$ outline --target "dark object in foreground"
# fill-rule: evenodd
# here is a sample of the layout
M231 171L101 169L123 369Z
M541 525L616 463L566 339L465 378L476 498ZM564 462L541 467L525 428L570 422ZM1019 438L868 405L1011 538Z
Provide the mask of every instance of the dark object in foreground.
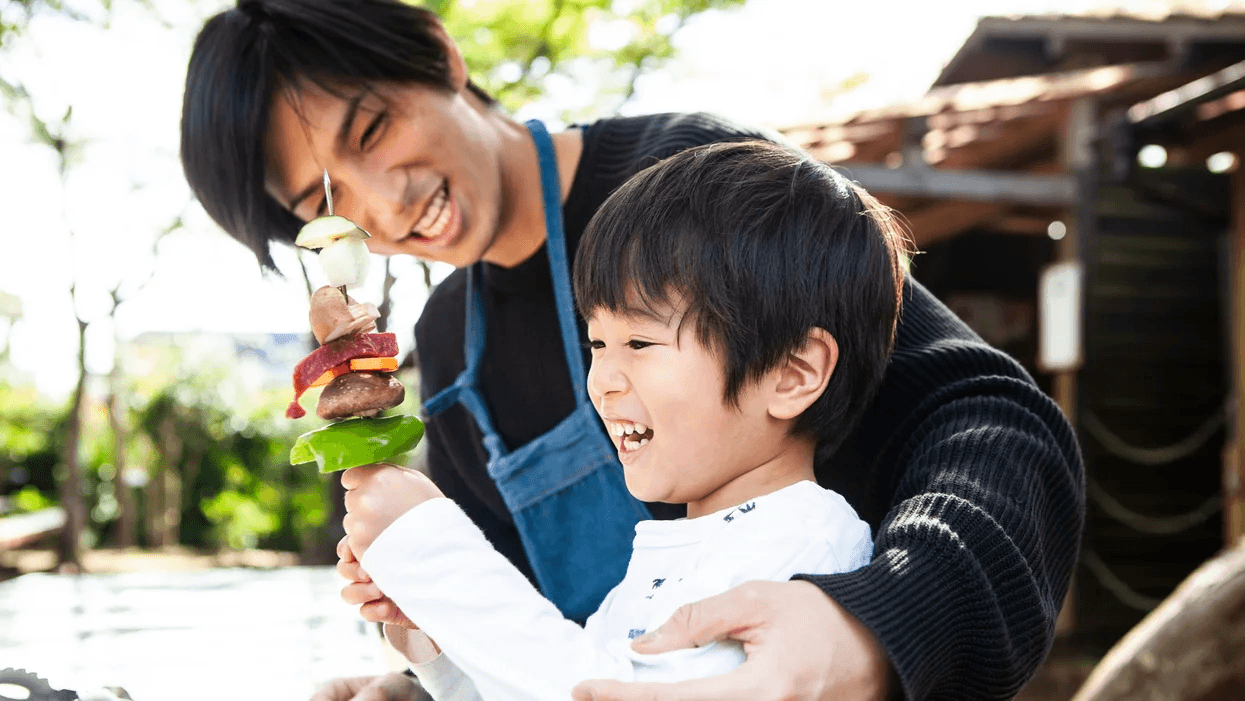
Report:
M49 683L35 674L22 669L6 668L0 670L0 701L65 701L77 701L80 697L76 691L68 690L57 690L51 687ZM124 689L115 688L103 689L117 699L132 699ZM24 689L26 693L17 697L8 696L9 690L4 687ZM91 695L95 699L106 695L100 693Z

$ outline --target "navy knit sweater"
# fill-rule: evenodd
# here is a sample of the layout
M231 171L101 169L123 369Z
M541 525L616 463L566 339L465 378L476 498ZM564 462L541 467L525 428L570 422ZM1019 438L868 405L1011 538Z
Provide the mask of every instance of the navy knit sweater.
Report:
M916 281L907 283L894 353L878 396L857 428L832 458L817 466L818 482L843 494L876 533L875 557L869 567L843 575L806 577L877 633L896 670L906 699L991 699L1013 697L1041 662L1051 643L1055 618L1067 588L1080 543L1084 509L1083 465L1073 433L1061 412L1014 360L984 343ZM509 448L514 449L552 428L575 407L559 335L547 258L543 248L515 268L486 267L483 289L488 314L487 347L479 376L497 428ZM777 138L772 133L745 129L705 114L606 119L585 127L583 153L563 212L571 260L585 225L606 197L630 175L675 152L704 143L752 137ZM426 437L431 475L444 492L459 503L505 556L532 577L512 520L486 470L487 455L472 417L457 404L428 422ZM425 399L452 382L463 367L465 271L452 273L433 293L415 330ZM683 506L649 505L657 519L683 516Z

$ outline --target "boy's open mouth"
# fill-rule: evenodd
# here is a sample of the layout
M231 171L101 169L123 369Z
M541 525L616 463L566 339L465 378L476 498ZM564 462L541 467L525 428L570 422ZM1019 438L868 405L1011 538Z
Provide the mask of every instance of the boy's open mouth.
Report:
M620 439L620 451L627 452L637 450L647 444L654 436L653 430L643 424L632 422L622 422L610 421L609 427L612 434Z

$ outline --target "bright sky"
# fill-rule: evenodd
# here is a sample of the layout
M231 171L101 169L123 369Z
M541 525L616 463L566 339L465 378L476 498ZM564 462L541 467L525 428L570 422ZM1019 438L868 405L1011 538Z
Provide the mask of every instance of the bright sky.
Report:
M79 289L78 313L88 321L105 318L109 303L108 290L119 284L129 295L113 325L105 321L89 326L87 364L101 373L111 365L114 335L125 340L146 331L299 332L306 330L306 299L292 251L274 251L290 278L262 278L251 254L220 232L190 200L177 158L178 128L185 67L193 37L206 17L232 4L213 0L155 0L169 26L162 25L135 0L115 0L111 25L107 30L54 17L39 17L0 59L0 77L27 85L44 120L55 121L73 106L71 138L85 138L92 145L78 156L62 188L51 149L31 144L25 116L0 113L0 209L6 222L0 237L0 291L20 296L24 315L12 328L0 317L0 345L8 337L13 364L49 396L62 397L72 388L77 329L68 289L76 279ZM813 121L829 112L881 105L920 96L970 32L980 15L1081 11L1098 4L1089 0L956 0L947 4L915 0L750 0L742 9L697 17L675 36L679 57L664 69L643 77L624 113L706 110L743 122L777 126ZM411 260L400 261L393 327L407 350L409 331L423 304L422 280ZM550 83L546 102L523 109L517 118L546 117L585 101L582 86L563 81ZM185 208L186 225L152 251L150 240ZM829 103L825 96L849 77L863 73L869 79L858 89ZM362 297L378 302L380 274L377 269ZM598 32L599 41L609 42L609 32Z

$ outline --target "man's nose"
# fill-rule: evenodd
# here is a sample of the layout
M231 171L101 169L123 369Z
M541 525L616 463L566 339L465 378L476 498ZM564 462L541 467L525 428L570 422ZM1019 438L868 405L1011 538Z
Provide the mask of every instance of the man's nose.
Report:
M405 182L400 173L372 173L356 168L344 170L338 189L341 194L335 197L336 213L346 217L375 237L388 241L400 240L410 233L406 228L410 226L410 217Z

